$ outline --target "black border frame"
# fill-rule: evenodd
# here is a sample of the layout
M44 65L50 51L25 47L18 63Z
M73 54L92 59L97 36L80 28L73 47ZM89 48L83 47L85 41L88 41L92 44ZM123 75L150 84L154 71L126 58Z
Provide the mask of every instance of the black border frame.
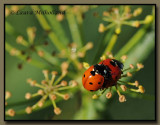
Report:
M4 16L4 42L3 40L4 44L4 105L3 103L4 107L4 121L8 123L12 123L11 122L18 124L21 124L21 122L25 122L29 123L33 122L34 123L38 121L40 121L39 125L47 122L48 123L56 123L75 124L77 122L83 123L85 122L95 124L105 123L107 123L105 122L113 124L111 123L125 122L125 124L129 124L126 122L141 123L155 123L159 122L157 120L157 99L158 101L157 94L157 87L158 89L157 80L157 69L156 67L158 67L157 62L158 47L157 40L157 25L158 27L157 20L157 5L155 4L129 4L131 3L125 4L117 4L119 3L113 4L103 4L99 3L93 4L87 3L81 4L77 3L67 4L69 3L63 4L60 3L58 4L49 3L45 4L31 4L33 3L28 4L22 3L24 4L14 4L8 3L10 4L3 4L4 13L3 18ZM8 5L150 5L155 6L155 37L155 52L154 50L155 55L155 120L6 120L5 117L5 6Z

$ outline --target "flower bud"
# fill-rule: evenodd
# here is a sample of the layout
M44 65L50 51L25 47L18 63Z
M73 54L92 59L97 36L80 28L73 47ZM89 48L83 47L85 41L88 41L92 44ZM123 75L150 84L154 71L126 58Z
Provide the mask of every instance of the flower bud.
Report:
M60 84L63 86L67 86L67 81L63 80L63 82L62 80Z
M148 24L152 22L153 20L153 16L152 15L148 15L148 17L147 15L144 21L146 25L147 24Z
M130 77L132 77L132 74L129 72L127 72L127 76Z
M138 88L139 88L139 91L140 93L144 93L145 91L144 87L140 85Z
M11 97L11 92L7 91L5 93L5 99L7 99Z
M69 94L65 94L63 98L65 99L63 100L67 100L71 97L70 96Z
M32 112L32 107L28 106L25 110L27 114L31 114Z
M120 95L119 98L119 102L125 102L126 100L126 99L124 95Z
M13 109L9 109L7 112L8 115L12 117L15 116L15 111Z
M92 97L92 99L97 99L98 97L95 93Z
M44 91L41 89L39 89L37 93L42 96L44 95Z
M84 62L83 63L83 67L86 69L88 69L90 66L88 63Z
M62 14L58 14L57 13L56 18L58 21L62 21L64 19L64 15Z
M69 66L69 63L67 62L63 62L61 65L61 69L63 70L67 70Z
M144 66L144 65L140 63L137 63L137 67L139 70L145 67Z
M140 26L140 22L138 21L134 21L132 24L132 26L138 28Z
M109 12L105 11L103 12L103 16L109 16L110 15Z
M118 36L120 34L121 30L120 28L116 28L115 32Z
M125 62L127 58L127 55L123 55L121 58L122 61Z
M44 102L45 101L41 100L38 102L38 106L41 107L43 106Z
M110 99L112 97L112 93L110 92L109 91L106 95L106 98Z
M137 16L141 14L142 12L142 8L137 8L135 11L134 9L133 16Z
M25 96L25 98L28 99L26 100L31 99L31 97L32 97L30 93L26 93Z
M126 91L127 89L128 88L124 85L120 85L120 86L122 90L122 91Z
M39 50L38 53L39 56L42 57L44 56L44 52L41 50Z
M51 100L54 100L52 101L56 100L56 96L57 95L54 94L50 95Z
M138 87L139 86L139 82L137 81L135 81L135 86Z
M77 86L78 84L75 80L71 80L69 84L73 87Z
M23 38L23 36L18 36L16 40L16 41L18 44L22 44Z
M130 64L130 68L133 69L134 69L134 68L133 64Z
M54 113L57 115L61 114L61 109L57 107L54 109Z
M93 43L92 42L88 42L86 45L86 49L88 50L92 48L93 48Z
M103 23L99 24L99 29L97 30L101 33L103 33L105 30L105 28L103 24L101 24Z
M53 75L57 75L59 73L56 71L52 71L51 74Z

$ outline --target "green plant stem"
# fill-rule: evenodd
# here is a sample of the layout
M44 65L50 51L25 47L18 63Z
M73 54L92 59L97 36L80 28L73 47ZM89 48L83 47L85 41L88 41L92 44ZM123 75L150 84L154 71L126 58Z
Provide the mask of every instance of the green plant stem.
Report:
M78 47L81 48L83 44L83 42L82 42L79 30L75 17L73 13L71 11L72 11L69 7L70 11L70 12L66 13L66 15L68 22L72 37L73 42L77 43Z
M39 51L43 51L44 52L44 56L40 57L42 58L50 63L55 66L59 68L61 68L59 66L60 62L59 62L58 58L54 57L49 53L41 47L36 47L36 50Z
M34 86L44 89L46 89L46 87L43 87L45 86L38 84L40 83L36 83Z
M62 50L64 49L65 49L65 48L64 44L61 43L56 35L51 29L47 21L44 16L40 14L36 14L36 16L43 29L48 32L48 35L52 42L60 52ZM39 11L37 10L40 10L38 6L33 5L32 7L31 5L32 9Z
M144 35L145 35L146 31L150 25L146 25L144 26L142 27L144 28L139 29L136 33L128 42L115 56L115 58L121 58L119 57L123 55L124 54L125 54L133 47L141 40Z
M10 34L11 35L17 36L20 35L16 32L15 31L13 27L6 21L5 22L5 32Z
M79 66L79 62L77 58L77 57L73 59L72 57L71 59L71 54L68 50L66 53L66 57L67 57L69 62L71 62L75 68L76 69L78 70Z
M56 108L57 107L55 101L53 100L51 100L54 108Z
M46 102L44 101L48 98L48 94L43 96L42 97L37 103L32 106L32 110L36 109L37 107L38 109L38 103L41 101Z
M57 85L65 76L61 74L61 76L52 84Z
M71 59L72 62L76 69L79 69L79 61L76 59Z
M58 87L58 92L60 90L64 90L69 89L74 87L71 86L67 86L59 88Z
M62 44L63 42L66 46L69 42L68 38L67 38L62 26L60 22L58 21L57 20L55 15L45 15L51 25L53 29L57 35L57 37L61 40ZM50 11L54 9L52 7L47 5L42 5L44 6L40 6L42 10L50 10Z
M117 34L113 34L109 43L103 54L106 54L107 52L111 52L117 40L118 36Z
M101 53L102 55L104 51L102 50L104 50L107 43L108 43L114 32L114 28L109 29L111 30L106 31L103 37L103 40L99 39L100 44L95 45L98 46L96 47L100 49L97 49L95 53L96 53L96 55L93 61L93 62L97 62L97 59L99 59L98 62L100 61ZM102 42L101 43L101 41L102 41Z

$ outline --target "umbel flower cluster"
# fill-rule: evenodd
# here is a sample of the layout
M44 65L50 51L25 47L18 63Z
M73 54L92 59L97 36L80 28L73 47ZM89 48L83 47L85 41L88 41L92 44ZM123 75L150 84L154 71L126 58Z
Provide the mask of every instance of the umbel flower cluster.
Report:
M79 84L74 80L71 80L68 85L67 81L63 80L62 79L66 76L68 72L67 69L69 65L67 62L63 62L61 66L62 72L60 76L59 76L56 81L55 79L58 73L56 71L52 71L51 74L51 79L49 79L49 72L48 70L44 70L42 71L44 75L45 79L41 81L41 84L37 83L37 80L27 79L27 83L28 83L32 86L38 87L40 89L37 92L37 93L32 94L28 92L29 93L26 93L25 97L27 100L33 98L37 96L41 96L41 98L37 103L32 106L28 106L25 111L26 111L27 115L28 114L32 113L32 110L36 109L38 107L42 107L47 99L48 98L49 98L53 105L54 109L54 113L57 115L61 114L61 109L56 105L56 101L58 97L65 99L63 100L68 100L70 97L69 93L63 93L63 90L67 90L73 88Z
M139 16L142 12L142 8L139 8L135 9L132 13L131 10L130 6L125 6L121 9L118 8L114 7L116 8L111 8L111 10L109 11L104 11L103 14L102 20L107 21L105 22L109 22L110 23L106 26L105 27L103 23L100 23L99 25L99 29L97 30L101 33L106 32L104 31L111 29L109 28L115 27L115 32L116 34L120 34L122 25L127 25L132 27L136 27L136 28L140 27L141 24L146 24L150 23L153 19L153 16L151 15L147 15L145 19L140 21L141 20L129 20L132 18Z
M26 49L21 50L15 49L17 48L12 48L10 51L10 55L13 56L23 56L23 57L25 61L24 60L23 62L18 64L18 68L20 69L22 68L24 63L25 63L26 60L26 62L30 63L32 60L32 56L33 52L38 53L36 54L42 58L44 58L44 56L45 52L42 50L41 50L40 46L43 47L43 46L47 46L48 44L47 40L46 42L45 40L45 36L42 36L44 37L40 40L44 42L42 43L39 42L37 45L35 41L36 33L36 27L28 27L26 31L27 31L28 39L27 41L22 35L18 35L16 38L16 43L24 47Z
M119 79L115 85L108 88L103 89L105 90L99 90L102 91L100 94L95 94L91 97L94 99L97 99L99 97L108 89L110 91L106 93L106 98L110 99L112 96L112 89L114 86L119 97L119 102L125 102L126 100L125 95L123 95L121 94L119 89L124 92L129 91L143 93L145 92L145 90L143 86L139 84L140 83L136 80L135 82L130 82L124 81L120 79ZM144 65L140 63L137 63L135 67L133 64L130 64L128 68L122 70L123 74L121 74L121 78L128 77L132 77L132 74L138 71L143 68L144 68ZM115 59L112 54L112 53L109 52L105 55L104 55L100 58L102 61L106 59L106 58ZM127 55L123 55L121 58L121 62L125 62L127 58ZM88 63L84 62L83 64L84 68L88 69L90 67ZM127 87L128 86L133 86L137 88L138 89Z

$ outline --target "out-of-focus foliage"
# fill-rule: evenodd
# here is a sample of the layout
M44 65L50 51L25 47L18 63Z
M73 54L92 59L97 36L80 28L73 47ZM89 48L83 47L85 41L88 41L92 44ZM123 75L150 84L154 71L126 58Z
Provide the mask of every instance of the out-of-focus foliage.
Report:
M102 18L104 11L110 12L114 8L118 8L119 12L123 12L123 8L127 6L117 5L87 5L71 6L45 5L35 6L25 5L21 6L12 5L4 7L6 8L5 31L5 91L10 92L8 97L6 98L7 104L5 109L6 113L10 113L15 117L5 116L6 120L77 120L155 120L155 43L154 6L148 5L130 5L130 12L137 16L127 19L130 24L120 26L116 25L102 32L99 32L100 23L101 24L106 27L111 24ZM129 57L124 64L125 68L132 64L139 62L144 63L144 68L138 72L136 72L132 78L122 79L128 81L133 81L137 80L145 87L145 94L129 92L124 92L127 101L121 104L118 100L118 96L114 90L113 94L111 99L106 99L105 94L95 101L92 98L93 93L86 91L82 86L81 78L85 70L82 66L82 62L86 62L92 65L99 62L101 55L110 50L117 59L118 59L125 54ZM52 102L46 100L43 106L28 114L25 111L26 107L34 105L41 98L37 97L26 101L25 96L27 92L32 93L36 93L38 89L30 86L25 82L29 77L35 80L40 84L43 78L42 70L46 69L50 71L58 71L58 78L61 77L61 64L64 62L69 63L68 74L62 79L68 82L74 80L78 82L78 87L73 88L66 91L70 94L70 98L66 102L62 99L58 99L56 103L61 109L61 115L54 115ZM45 10L55 10L66 11L66 14L61 16L42 14L21 15L9 14L12 11L16 12L19 8L20 11ZM19 37L19 41L23 42L24 45L17 44L17 39L19 35L24 37ZM152 15L151 22L147 23L150 19L147 15ZM136 15L135 9L141 15ZM67 48L67 52L63 50ZM21 53L25 51L25 55ZM15 109L13 111L8 109ZM139 21L138 25L136 21ZM142 8L138 10L137 8ZM115 37L115 32L117 33Z

